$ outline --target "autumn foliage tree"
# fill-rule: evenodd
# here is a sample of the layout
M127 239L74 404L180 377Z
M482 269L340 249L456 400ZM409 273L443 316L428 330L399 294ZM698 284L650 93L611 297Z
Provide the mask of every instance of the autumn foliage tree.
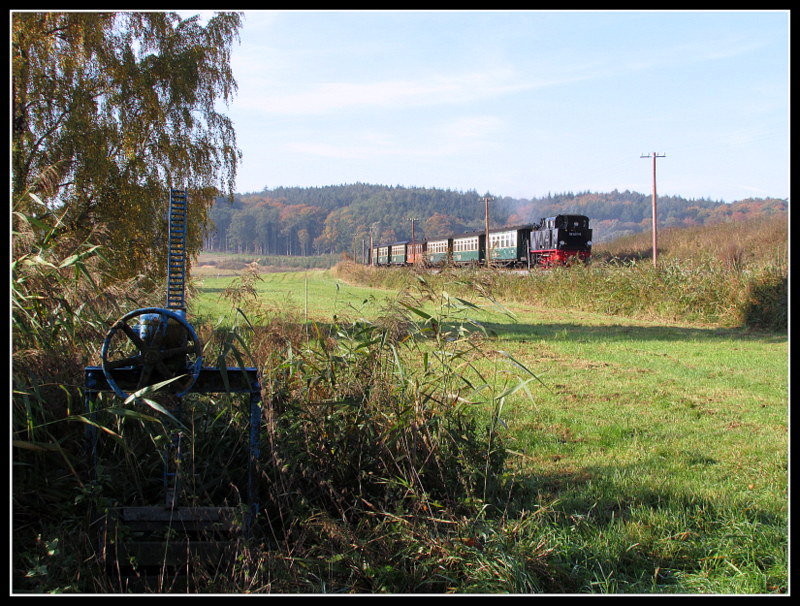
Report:
M232 122L219 111L220 102L228 103L237 89L229 63L231 46L238 37L242 17L235 13L218 13L203 26L197 17L185 19L172 12L14 12L11 19L12 121L12 202L16 210L36 217L44 212L29 194L35 194L60 216L59 233L78 239L90 233L104 246L118 279L144 273L156 278L164 274L168 194L170 187L187 188L190 195L188 253L199 251L209 208L216 195L232 196L239 154Z
M433 237L445 237L464 230L464 224L454 216L438 213L433 213L425 222L425 233L429 234Z

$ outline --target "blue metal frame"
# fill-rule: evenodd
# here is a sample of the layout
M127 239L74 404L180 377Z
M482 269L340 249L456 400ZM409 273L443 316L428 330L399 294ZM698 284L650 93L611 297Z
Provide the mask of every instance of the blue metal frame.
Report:
M261 388L257 368L226 367L222 369L215 367L202 367L199 372L197 379L191 391L200 394L224 393L235 394L249 394L250 421L249 454L247 476L247 494L250 517L245 526L249 527L258 512L259 506L257 497L256 464L260 457L260 443L259 430L262 411L261 402ZM96 414L95 405L97 393L114 392L102 367L92 366L85 368L85 409L88 416L92 421ZM90 424L87 429L87 437L93 470L95 468L98 431L96 426ZM115 372L122 374L132 374L131 369L119 369Z

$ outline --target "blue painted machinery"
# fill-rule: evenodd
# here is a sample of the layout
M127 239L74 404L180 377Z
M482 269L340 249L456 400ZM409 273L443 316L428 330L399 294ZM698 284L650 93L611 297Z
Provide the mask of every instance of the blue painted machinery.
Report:
M179 397L191 391L202 370L202 345L193 327L186 321L185 310L186 244L186 195L184 191L171 190L169 213L169 239L166 307L139 309L128 313L116 322L106 336L102 349L102 371L109 387L121 398L126 399L133 393L166 381L176 382L168 389Z
M100 366L86 367L85 372L85 396L88 415L95 414L98 393L111 392L128 403L136 403L143 397L154 399L163 397L170 402L174 418L180 420L182 400L188 394L236 393L249 395L249 421L248 460L246 476L247 505L243 521L240 510L212 505L206 507L186 506L180 502L182 447L183 436L178 426L172 428L173 446L170 456L164 456L164 503L156 506L121 507L110 513L101 545L101 558L125 559L133 555L141 564L147 553L130 553L136 545L115 540L108 536L120 524L130 529L155 529L171 524L196 536L205 528L250 528L258 507L256 495L256 466L259 455L259 430L261 415L260 383L256 368L203 366L203 346L193 326L187 321L185 304L187 196L184 190L170 190L166 307L137 309L124 315L112 325L102 345ZM93 427L88 431L93 469L97 462L97 430ZM165 551L160 543L154 551L162 562ZM178 543L177 552L184 553L187 545ZM208 546L206 541L197 541L200 545Z

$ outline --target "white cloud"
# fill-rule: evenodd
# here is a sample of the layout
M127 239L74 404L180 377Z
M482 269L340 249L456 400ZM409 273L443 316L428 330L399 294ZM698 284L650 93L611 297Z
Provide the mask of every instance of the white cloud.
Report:
M519 13L455 14L439 20L384 18L380 12L364 22L359 14L283 14L248 13L241 45L233 47L233 69L240 88L230 107L255 184L244 187L259 187L263 181L294 183L355 179L367 182L437 182L530 194L581 189L649 187L647 165L638 155L652 149L664 150L672 159L665 163L664 193L735 198L723 188L739 179L758 184L766 172L777 172L773 195L781 195L788 169L788 83L781 74L788 37L767 18L736 13L654 13L618 14ZM699 165L709 181L694 185L684 173L695 174ZM718 149L729 149L742 158L735 170L730 160Z
M344 135L338 131L335 143L325 140L310 140L289 142L285 147L290 152L330 158L362 160L390 157L409 159L430 158L468 154L477 149L485 150L495 142L499 133L504 127L503 121L493 116L465 116L426 128L401 131L394 131L375 129L364 129L350 132ZM326 132L321 132L320 137L327 138Z
M319 115L346 110L412 108L469 102L517 89L525 88L529 85L511 84L502 76L493 71L484 73L461 74L449 76L431 76L426 78L385 80L370 82L320 82L294 88L286 83L266 77L260 78L257 86L240 85L237 105L270 114L287 115Z

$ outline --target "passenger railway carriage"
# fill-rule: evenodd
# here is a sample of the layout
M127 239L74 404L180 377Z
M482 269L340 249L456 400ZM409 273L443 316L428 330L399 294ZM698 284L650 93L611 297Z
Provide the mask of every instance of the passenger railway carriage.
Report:
M592 235L588 217L581 215L559 215L541 219L540 223L490 230L488 238L488 257L491 265L501 267L526 267L560 265L572 260L587 261L591 255ZM370 264L382 266L397 266L423 264L431 265L452 264L456 265L485 264L487 257L486 231L475 231L428 241L403 242L371 248Z
M446 263L451 260L451 251L452 239L445 238L435 240L427 241L424 256L425 262L430 265L437 265Z
M390 265L405 265L408 261L408 242L401 242L390 245Z
M389 253L389 246L379 246L373 248L372 260L373 259L375 264L381 266L388 265L390 260Z
M475 264L483 261L485 257L485 233L481 234L474 232L452 238L452 262L456 264Z
M530 226L525 226L514 228L509 228L489 233L489 256L491 264L506 266L527 265L529 258Z
M408 264L421 264L425 262L425 253L427 246L427 242L414 241L414 242L408 244Z

